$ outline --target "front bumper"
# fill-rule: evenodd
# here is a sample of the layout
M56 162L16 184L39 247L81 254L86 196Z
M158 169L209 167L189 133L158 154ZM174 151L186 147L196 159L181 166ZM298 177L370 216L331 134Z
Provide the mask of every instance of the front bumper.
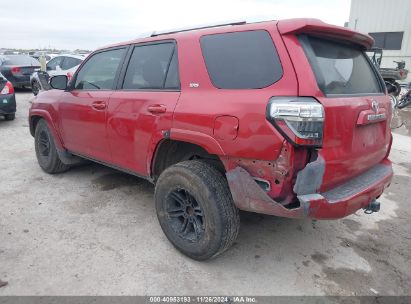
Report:
M391 163L387 158L385 160L358 176L326 192L309 194L298 196L300 206L296 208L290 209L275 201L267 195L265 191L258 185L250 174L245 169L238 167L226 173L228 181L235 205L242 210L284 217L295 218L309 217L316 219L335 219L347 216L362 208L366 208L370 203L381 195L386 187L390 184L393 174Z
M0 114L12 114L16 112L16 105L15 94L8 94L6 95L0 95Z

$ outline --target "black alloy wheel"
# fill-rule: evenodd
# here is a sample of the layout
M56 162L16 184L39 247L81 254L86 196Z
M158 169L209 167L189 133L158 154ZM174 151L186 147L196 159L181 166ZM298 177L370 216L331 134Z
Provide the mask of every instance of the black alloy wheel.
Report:
M182 238L192 242L198 241L204 234L204 223L205 225L204 215L201 207L195 199L187 190L181 189L176 189L171 191L166 199L166 210L168 217L169 224L177 235L178 235Z

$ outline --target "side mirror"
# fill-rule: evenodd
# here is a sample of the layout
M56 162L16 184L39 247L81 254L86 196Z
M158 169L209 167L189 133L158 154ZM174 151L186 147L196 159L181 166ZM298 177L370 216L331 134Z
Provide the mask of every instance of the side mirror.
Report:
M61 68L58 64L56 67L56 71L61 71Z
M66 75L59 75L51 77L49 82L51 87L54 89L63 90L67 89L68 79Z

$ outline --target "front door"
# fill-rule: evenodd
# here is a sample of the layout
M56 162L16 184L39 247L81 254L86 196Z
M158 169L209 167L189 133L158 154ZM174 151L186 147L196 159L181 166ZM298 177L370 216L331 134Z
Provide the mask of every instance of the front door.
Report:
M63 93L59 103L60 123L62 136L65 147L71 152L106 162L110 162L111 158L107 139L106 128L106 124L108 100L114 89L120 67L126 52L126 48L116 48L96 53L89 58L80 69L69 89Z

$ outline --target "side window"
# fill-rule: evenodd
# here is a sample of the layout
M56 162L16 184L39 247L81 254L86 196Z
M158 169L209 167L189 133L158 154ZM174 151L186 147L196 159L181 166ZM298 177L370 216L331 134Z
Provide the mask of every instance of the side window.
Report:
M61 67L63 70L67 70L72 68L78 65L83 61L81 60L76 58L70 57L65 57L63 63L62 61Z
M48 70L56 70L56 67L59 66L61 67L62 62L64 57L63 56L59 56L54 58L47 63L46 68Z
M82 67L77 76L74 87L75 89L86 90L113 89L114 83L115 78L121 61L125 53L125 48L120 49L110 50L94 54Z
M179 82L177 60L174 43L160 43L162 44L157 44L138 46L134 48L126 73L123 84L123 89L156 89L179 89Z
M251 31L217 34L203 36L200 41L203 54L208 72L213 84L218 88L225 89L254 89L267 87L280 79L283 73L278 54L269 33L263 30Z

